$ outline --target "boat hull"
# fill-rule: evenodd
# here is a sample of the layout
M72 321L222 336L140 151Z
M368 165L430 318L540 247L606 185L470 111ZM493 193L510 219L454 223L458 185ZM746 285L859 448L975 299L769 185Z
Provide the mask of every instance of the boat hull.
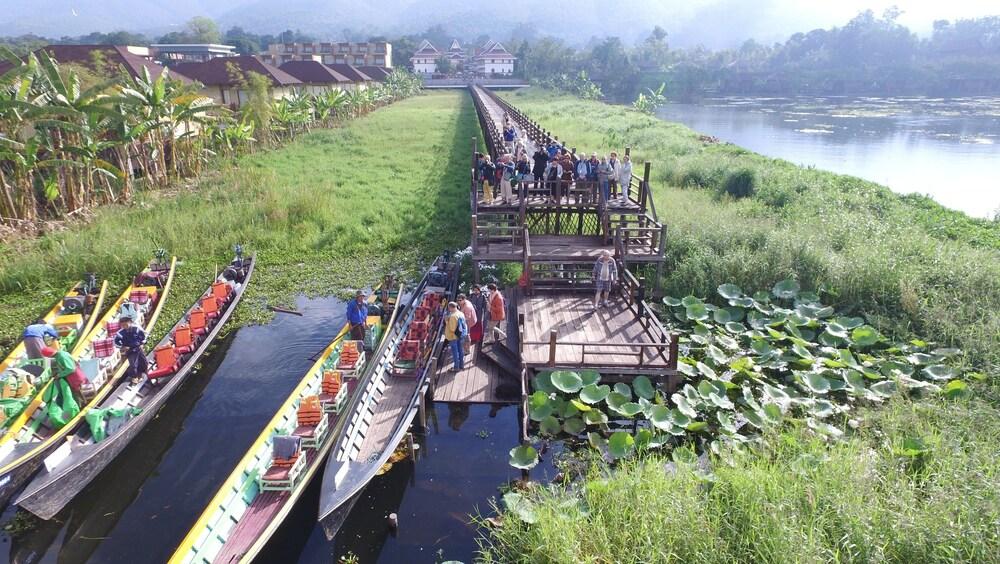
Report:
M43 519L51 519L69 503L99 475L131 442L157 414L171 396L183 383L212 343L238 305L251 277L257 261L254 257L239 290L211 330L177 373L173 374L149 403L142 406L142 412L128 420L120 430L97 443L86 445L70 455L68 463L61 464L56 472L40 474L25 490L17 500L18 505Z

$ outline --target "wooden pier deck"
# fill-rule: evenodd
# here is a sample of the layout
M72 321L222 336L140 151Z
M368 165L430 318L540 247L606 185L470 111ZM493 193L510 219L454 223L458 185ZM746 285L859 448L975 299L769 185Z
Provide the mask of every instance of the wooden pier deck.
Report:
M511 401L502 399L497 395L497 389L505 383L499 367L482 358L478 358L474 363L471 355L467 355L465 369L460 372L451 372L452 362L442 363L438 368L434 393L434 401L438 402L475 403L508 403Z

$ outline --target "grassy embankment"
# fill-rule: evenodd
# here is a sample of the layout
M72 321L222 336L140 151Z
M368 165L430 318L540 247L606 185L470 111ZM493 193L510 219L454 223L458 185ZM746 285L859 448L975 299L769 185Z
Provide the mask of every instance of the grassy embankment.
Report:
M538 524L526 525L511 511L484 540L486 561L798 562L803 561L993 561L999 553L1000 430L996 380L1000 356L1000 225L951 212L921 197L899 197L883 187L855 178L807 169L725 145L703 143L692 130L619 108L536 91L511 94L512 101L536 120L584 151L619 149L628 141L638 162L652 160L654 197L661 219L668 227L666 290L671 295L713 296L718 285L729 281L753 292L793 275L807 288L824 290L824 301L861 313L883 332L904 340L915 334L964 349L966 365L986 373L990 382L975 389L979 397L950 402L935 398L895 400L890 407L859 409L855 417L860 426L843 441L826 444L797 422L765 441L765 447L743 454L713 458L712 483L683 468L675 477L665 478L662 458L652 456L626 463L610 476L604 463L593 467L582 483L528 492ZM753 196L736 199L727 192L752 176Z
M468 239L467 157L469 139L478 131L474 109L466 94L453 92L428 94L399 102L335 129L314 131L280 149L243 157L229 163L213 163L219 169L168 197L157 192L140 194L133 205L101 208L92 220L58 233L0 243L0 349L8 349L25 325L46 308L84 271L94 271L111 280L118 292L159 246L183 260L160 329L168 328L232 256L231 249L237 242L258 253L260 264L237 321L260 320L266 315L264 304L289 303L295 294L328 295L374 283L390 271L411 273L441 250L466 246Z

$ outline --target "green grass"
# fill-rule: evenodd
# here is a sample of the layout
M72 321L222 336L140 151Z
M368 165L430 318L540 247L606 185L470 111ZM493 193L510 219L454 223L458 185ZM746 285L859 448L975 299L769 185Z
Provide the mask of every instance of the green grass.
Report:
M637 174L641 174L643 160L652 161L652 184L657 212L668 229L665 291L673 295L713 295L718 284L733 283L745 288L765 288L792 275L806 288L826 290L825 300L840 308L856 308L881 330L902 337L915 334L965 350L968 363L996 375L1000 365L1000 222L971 218L919 196L899 196L882 186L853 177L800 167L783 160L767 158L732 145L703 143L691 129L618 107L533 89L503 94L529 116L580 150L605 152L631 145ZM745 187L747 176L752 176L753 196L736 199L724 194L727 187Z
M258 270L236 322L261 320L266 314L263 305L289 302L297 294L330 295L373 283L389 272L411 274L443 249L466 247L469 236L467 177L470 138L478 133L474 107L466 93L451 92L428 94L405 100L332 130L316 130L279 149L243 157L231 163L212 163L219 169L170 196L144 193L134 205L102 208L91 221L40 238L16 240L0 246L0 347L10 347L24 325L45 309L84 271L97 271L119 290L159 246L183 260L178 269L176 292L169 300L160 329L168 328L231 257L231 249L236 242L259 254Z
M680 465L675 475L664 472L665 459L653 455L621 465L610 479L603 463L596 464L580 482L528 490L538 522L526 525L512 512L502 513L500 524L481 539L482 562L674 562L697 563L765 562L995 562L1000 552L1000 485L1000 412L980 401L953 404L937 401L914 403L898 399L889 406L859 414L863 423L847 441L828 444L795 427L768 440L766 447L744 453L727 453L713 460L711 481L699 476L690 465ZM920 438L928 451L916 458L902 454L904 441Z

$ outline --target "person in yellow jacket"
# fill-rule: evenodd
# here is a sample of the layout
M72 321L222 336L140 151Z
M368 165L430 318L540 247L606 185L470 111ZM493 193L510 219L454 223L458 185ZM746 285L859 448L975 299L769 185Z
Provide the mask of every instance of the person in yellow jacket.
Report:
M449 344L453 361L453 371L460 371L464 369L464 354L462 345L462 341L469 331L466 323L464 314L459 310L456 302L449 302L447 308L447 313L445 319L445 339Z

